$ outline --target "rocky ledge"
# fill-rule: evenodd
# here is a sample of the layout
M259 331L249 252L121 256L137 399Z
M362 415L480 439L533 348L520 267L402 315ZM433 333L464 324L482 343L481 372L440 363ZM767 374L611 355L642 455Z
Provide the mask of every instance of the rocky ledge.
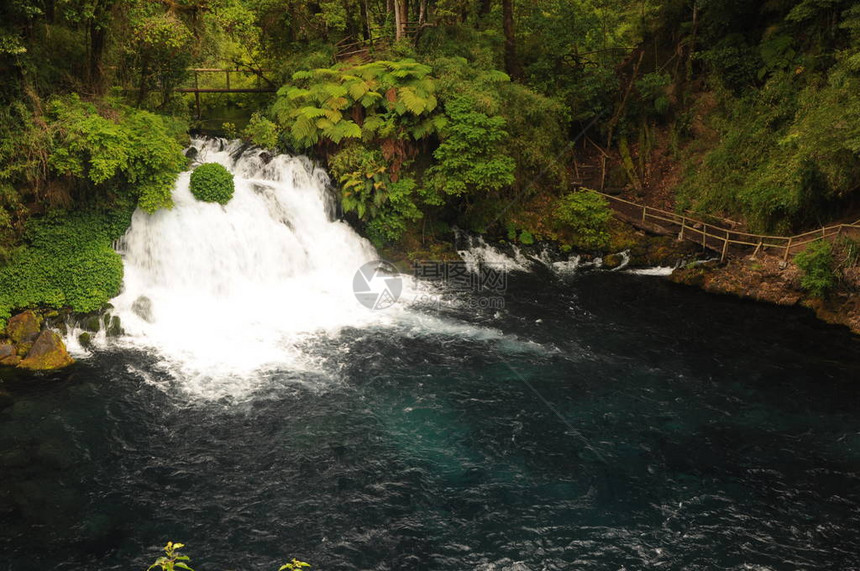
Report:
M44 320L34 312L29 310L11 317L4 331L0 332L0 365L12 366L33 370L52 370L62 368L72 364L74 360L69 355L60 335L44 326Z
M813 310L818 318L828 323L848 326L855 334L860 334L860 292L860 271L843 272L841 287L825 298L814 298L801 288L801 271L793 262L786 262L775 256L760 254L756 256L732 258L723 265L715 262L678 269L670 277L671 281L701 288L712 293L727 294L785 306L802 306Z

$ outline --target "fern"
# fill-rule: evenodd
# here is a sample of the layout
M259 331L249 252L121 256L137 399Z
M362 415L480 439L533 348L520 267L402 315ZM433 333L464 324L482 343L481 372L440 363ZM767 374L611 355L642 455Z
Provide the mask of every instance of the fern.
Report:
M408 111L415 115L419 115L426 109L427 99L420 97L411 87L401 87L398 94L400 100Z
M326 114L326 110L310 106L305 106L298 110L299 114L309 118L315 118L320 117Z
M373 91L368 91L360 100L360 104L365 108L369 108L378 103L382 99L382 95L380 93Z
M359 100L370 90L368 85L366 81L360 80L355 81L351 81L347 86L347 92L351 99L355 101Z
M348 93L347 89L341 85L336 83L329 83L324 86L324 89L334 98L341 98L345 97Z
M307 97L311 94L310 90L292 87L287 89L285 94L288 99L294 100ZM281 96L283 96L280 89L278 93Z

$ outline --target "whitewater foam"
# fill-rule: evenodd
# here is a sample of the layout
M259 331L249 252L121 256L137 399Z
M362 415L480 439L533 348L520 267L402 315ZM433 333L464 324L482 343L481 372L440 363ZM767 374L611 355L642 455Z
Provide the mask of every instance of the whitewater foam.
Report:
M118 245L125 264L124 290L112 302L127 334L117 341L120 345L152 350L162 357L164 366L180 375L194 379L199 392L212 391L214 384L269 368L286 365L300 370L307 364L297 346L307 335L335 334L344 327L392 323L405 308L394 307L387 311L372 311L357 303L351 287L355 270L378 257L371 244L334 216L336 205L327 175L305 158L268 154L265 150L219 139L197 139L191 144L196 151L195 163L216 162L234 173L235 193L227 205L199 202L189 192L190 171L180 174L173 192L174 208L150 214L137 210L130 228Z
M143 350L159 359L156 367L186 392L207 400L247 396L271 380L267 371L294 371L293 377L320 377L320 357L305 350L322 337L336 338L345 328L394 328L406 335L439 334L493 341L504 336L497 330L459 323L423 313L420 304L410 302L434 293L433 285L403 277L401 301L384 310L372 310L359 303L353 290L354 276L362 266L379 258L373 246L344 222L336 219L336 201L327 174L306 158L274 154L239 142L208 138L192 140L195 165L208 162L221 164L234 174L235 192L228 205L199 202L189 191L190 170L178 176L173 193L174 208L150 214L137 210L127 233L117 244L125 269L123 291L112 301L114 314L120 317L126 334L110 341L101 333L93 337L93 345ZM76 354L87 354L77 341L79 330L70 328L69 341Z

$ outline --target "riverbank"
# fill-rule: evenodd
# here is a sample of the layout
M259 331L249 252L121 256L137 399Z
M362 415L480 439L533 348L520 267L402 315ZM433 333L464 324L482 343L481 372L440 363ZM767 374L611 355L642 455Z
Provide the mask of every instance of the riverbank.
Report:
M811 309L819 319L831 324L844 325L856 334L860 334L860 296L857 292L860 287L860 272L856 267L842 273L840 286L824 298L815 298L801 288L801 271L793 261L784 261L779 257L760 253L755 255L727 259L726 263L711 262L694 267L677 269L669 278L673 282L700 288L711 293L735 296L783 306L801 306Z

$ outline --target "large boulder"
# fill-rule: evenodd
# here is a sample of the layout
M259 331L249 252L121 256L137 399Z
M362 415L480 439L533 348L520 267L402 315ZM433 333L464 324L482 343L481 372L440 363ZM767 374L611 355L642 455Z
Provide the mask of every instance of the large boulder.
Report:
M82 320L81 327L85 330L94 333L100 332L101 325L101 321L98 315L91 315Z
M0 365L16 366L21 360L17 353L18 350L16 346L9 344L0 344Z
M0 344L0 362L9 357L11 357L17 354L16 348L10 344Z
M33 342L39 336L41 328L41 322L37 315L32 311L29 310L12 317L8 320L7 329L7 334L14 344Z
M39 335L26 357L18 365L19 367L32 370L52 370L62 368L72 364L74 361L69 355L61 338L56 332L49 330L45 330Z

